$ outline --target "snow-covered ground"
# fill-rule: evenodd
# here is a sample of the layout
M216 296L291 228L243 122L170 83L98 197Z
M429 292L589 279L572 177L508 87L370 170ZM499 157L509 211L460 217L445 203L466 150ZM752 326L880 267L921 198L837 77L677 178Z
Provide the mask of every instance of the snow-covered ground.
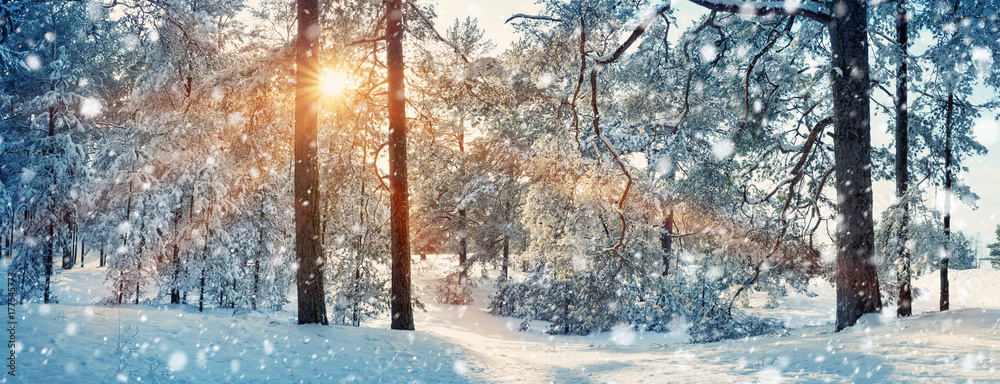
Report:
M760 310L794 327L785 335L703 344L688 344L686 334L637 333L625 329L588 336L552 336L539 333L540 323L527 332L516 331L521 320L494 317L484 311L493 283L481 279L475 291L477 302L467 306L442 305L431 301L436 277L455 261L450 257L433 255L429 261L414 261L415 284L428 311L417 313L416 332L387 330L387 320L376 321L362 328L336 326L294 325L293 313L232 317L228 312L202 313L181 307L127 306L113 309L92 304L107 295L103 268L77 268L60 274L56 291L61 304L16 306L16 335L19 351L15 376L4 375L3 383L52 383L174 382L192 383L272 381L294 383L328 382L393 383L548 383L644 382L648 383L785 382L915 382L1000 382L1000 271L951 271L953 311L937 313L937 273L918 278L914 287L927 293L915 299L915 317L899 320L868 314L857 326L839 333L832 332L834 290L827 282L812 283L813 297L794 294L780 301L778 308Z

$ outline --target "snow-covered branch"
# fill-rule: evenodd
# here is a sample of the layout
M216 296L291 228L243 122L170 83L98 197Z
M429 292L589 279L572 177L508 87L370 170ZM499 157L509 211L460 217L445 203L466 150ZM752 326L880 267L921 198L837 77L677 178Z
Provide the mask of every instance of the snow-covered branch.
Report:
M793 0L785 1L763 1L717 0L691 0L691 2L711 10L723 12L743 14L744 15L758 15L779 14L798 15L826 24L831 17L826 5L810 1L806 1L802 3L798 3Z
M531 15L520 13L513 15L506 20L505 24L510 22L513 20L520 18L536 20L550 21L557 22L562 22L563 20L558 18L546 16L535 15Z

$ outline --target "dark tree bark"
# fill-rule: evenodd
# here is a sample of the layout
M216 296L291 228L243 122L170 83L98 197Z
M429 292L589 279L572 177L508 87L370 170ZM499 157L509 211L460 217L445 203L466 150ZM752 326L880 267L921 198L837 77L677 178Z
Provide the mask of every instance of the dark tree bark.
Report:
M467 209L458 209L459 217L459 229L457 234L459 239L459 249L458 258L460 273L460 284L465 284L468 275L467 272L468 265L466 265L468 259L467 226Z
M54 234L54 225L50 223L49 228L49 242L44 260L45 276L43 302L47 304L50 303L51 289L51 278L53 271L53 262Z
M464 205L464 198L461 206L458 210L459 218L457 235L459 240L459 259L460 277L459 282L464 285L467 281L468 277L467 269L470 267L467 263L468 259L468 219L467 210ZM466 183L466 159L464 149L464 132L458 131L456 135L459 152L459 165L458 172L460 183ZM464 126L464 119L459 122L459 127Z
M899 293L899 305L897 309L897 316L902 317L912 316L911 257L910 252L906 245L908 239L909 211L908 203L902 200L908 189L908 103L907 95L908 77L907 63L908 59L908 24L904 1L900 1L896 18L897 43L901 50L901 59L897 72L897 83L895 103L896 110L895 143L896 154L895 175L896 196L900 204L899 208L902 212L896 234L899 244L897 251L899 262L897 270Z
M140 283L141 279L140 279L136 281L136 287L134 304L137 305L139 304L140 292ZM142 267L142 265L140 261L137 266L137 270L141 271Z
M674 234L674 212L671 208L661 225L660 232L660 237L661 249L663 252L662 258L664 266L664 270L662 273L662 277L668 277L670 266L670 260L672 249L672 245L673 237L670 235Z
M863 314L882 312L878 280L874 260L874 228L872 215L871 168L871 149L869 95L870 87L867 36L867 4L859 0L847 0L838 3L837 8L843 7L844 12L833 12L828 25L831 45L832 63L834 69L832 85L836 131L834 138L834 153L836 168L837 212L840 219L837 230L837 301L836 330L838 331L855 324Z
M43 300L46 304L50 302L51 290L51 277L53 273L53 256L55 244L54 228L54 224L49 222L49 235L48 244L44 260L45 268L45 276ZM48 121L48 136L51 140L55 135L55 115L56 109L50 107ZM58 182L55 177L55 169L52 169L53 177L52 190L48 193L52 194ZM54 83L50 85L52 92L56 90ZM52 45L53 57L55 57L55 45ZM49 156L53 158L54 154L50 148Z
M506 282L508 278L509 262L509 237L505 236L502 243L502 266L500 280L502 282Z
M318 100L319 96L318 81L320 69L318 58L320 28L319 21L319 0L297 0L297 10L298 34L296 40L296 90L295 105L294 182L296 229L296 258L298 265L296 273L298 301L298 324L320 323L324 325L328 324L323 277L323 256L320 228L320 207L317 126Z
M940 273L940 311L948 311L950 306L950 301L948 272L951 246L950 241L951 205L950 203L952 191L952 138L953 122L954 92L950 92L948 96L947 102L945 136L945 190L943 228L944 238L944 256L941 260Z
M177 244L174 244L173 248L172 259L174 272L173 273L173 279L172 283L174 286L170 288L170 304L180 304L180 289L176 286L180 271L179 248Z
M134 302L135 306L139 304L140 294L140 285L142 280L141 276L142 268L142 254L145 247L145 221L146 207L147 203L145 199L143 199L143 208L141 214L142 221L140 225L140 240L138 245L137 264L136 269L140 276L136 279L135 286L136 284L135 291L136 294Z
M411 299L410 252L408 223L409 215L406 155L405 101L404 84L404 68L402 44L403 26L402 0L386 0L386 37L387 41L386 56L388 72L388 100L389 134L388 141L389 155L390 207L391 253L392 264L391 279L391 329L414 330L414 323Z
M264 228L262 225L259 232L258 252L254 261L253 284L253 290L251 294L251 309L255 311L257 310L257 298L259 294L260 286L260 267L261 259L265 258L264 245ZM264 219L264 205L262 201L260 215L262 222Z
M133 185L133 181L130 179L129 185L126 209L125 221L130 223L131 213L131 208ZM122 304L124 292L124 271L120 269L120 278L117 301L117 304ZM130 233L128 229L123 235L123 246L127 247L127 246ZM135 163L132 163L130 172L134 172Z
M200 273L199 294L199 312L202 312L204 307L205 280L206 276L208 245L209 237L208 214L206 214L205 223L205 239L202 256L202 264ZM210 213L210 206L209 211Z

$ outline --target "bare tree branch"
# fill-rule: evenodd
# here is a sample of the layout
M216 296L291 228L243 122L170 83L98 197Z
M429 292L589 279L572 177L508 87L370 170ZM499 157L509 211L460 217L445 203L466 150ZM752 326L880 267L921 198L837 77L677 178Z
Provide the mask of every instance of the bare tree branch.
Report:
M381 37L372 38L368 38L354 41L348 44L348 46L363 44L376 42L380 41L384 41L386 40L386 36L379 36Z
M670 7L669 3L661 7L657 11L646 16L634 30L627 40L620 45L610 56L595 59L595 61L602 66L594 66L596 72L604 65L609 64L617 60L645 31L655 18L666 12Z

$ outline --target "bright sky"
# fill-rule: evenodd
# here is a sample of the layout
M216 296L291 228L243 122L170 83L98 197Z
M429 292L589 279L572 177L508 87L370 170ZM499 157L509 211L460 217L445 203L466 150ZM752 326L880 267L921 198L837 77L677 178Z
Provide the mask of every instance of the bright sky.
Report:
M969 169L968 173L959 175L980 197L976 211L959 202L953 203L952 222L953 230L961 230L971 237L977 234L982 237L982 253L986 244L996 241L994 230L1000 222L1000 187L995 181L1000 174L1000 126L995 119L999 111L988 111L977 121L974 132L979 141L990 151L987 155L968 158L965 162ZM504 51L517 37L512 28L503 22L514 13L536 14L543 8L532 0L437 0L438 28L442 31L453 23L454 19L470 16L478 19L479 25L485 32L486 37L498 45L496 52ZM701 7L684 0L675 0L674 7L680 30L684 30L705 13ZM890 182L879 182L874 185L875 211L880 212L891 203L894 196L894 184ZM873 119L872 132L874 145L886 145L892 142L892 136L886 133L887 120L877 118ZM981 87L975 91L973 103L983 103L991 96L985 88ZM928 191L930 199L935 196L935 191ZM995 62L1000 53L994 53ZM980 258L987 254L981 253Z
M478 19L479 27L485 31L485 36L498 46L495 52L501 52L510 46L517 38L512 27L504 23L507 18L516 13L523 13L532 14L541 11L542 7L534 3L534 0L478 0L474 1L454 0L430 0L429 2L437 4L435 10L439 17L435 27L442 33L458 19L463 19L467 17L472 17Z

